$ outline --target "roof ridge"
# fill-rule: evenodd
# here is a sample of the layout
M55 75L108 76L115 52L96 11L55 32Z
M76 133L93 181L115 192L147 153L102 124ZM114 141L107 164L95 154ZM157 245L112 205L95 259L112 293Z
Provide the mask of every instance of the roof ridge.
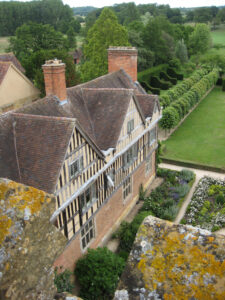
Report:
M50 120L57 120L66 122L70 121L71 122L75 122L78 120L75 118L60 117L50 116L37 115L29 114L17 113L11 112L12 115L15 116L22 118L29 119L41 119L45 120L43 119Z
M133 93L134 89L122 88L88 88L84 87L84 88L81 89L84 90L91 90L106 91L130 91L128 92L132 91Z

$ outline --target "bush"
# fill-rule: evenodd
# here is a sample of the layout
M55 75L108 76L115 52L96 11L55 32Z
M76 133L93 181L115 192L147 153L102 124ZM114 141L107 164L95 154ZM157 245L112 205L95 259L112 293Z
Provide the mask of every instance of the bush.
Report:
M179 115L177 111L174 107L169 106L163 110L162 120L161 118L160 123L161 128L166 129L171 129L175 127L178 123L180 118L179 119Z
M76 277L81 287L80 292L80 297L87 299L101 299L105 300L112 299L116 288L118 283L118 280L122 272L125 265L125 261L120 257L104 247L105 248L88 249L88 253L78 260L76 265L75 272Z
M194 179L194 175L195 176L193 172L189 170L183 169L182 169L180 173L180 177L184 180L188 182L189 182Z
M225 199L224 195L220 192L218 196L216 198L216 203L220 205L223 205L225 203Z
M119 246L120 252L124 253L125 252L129 254L136 236L136 234L141 224L146 217L154 214L149 210L145 211L143 211L138 213L135 217L131 223L129 223L125 221L122 222L119 229L116 233L116 237L120 239L120 243Z
M55 276L54 283L57 288L57 291L58 293L67 292L71 293L74 286L71 281L71 278L72 272L68 270L65 270L65 271L58 274L57 273L57 267L55 271Z
M182 198L189 192L190 188L188 184L182 184L184 185L179 185L179 186L175 188L175 193L176 191L179 195L181 199Z
M162 218L167 220L172 221L174 220L178 212L178 208L176 204L173 204L173 205L167 208L163 211Z

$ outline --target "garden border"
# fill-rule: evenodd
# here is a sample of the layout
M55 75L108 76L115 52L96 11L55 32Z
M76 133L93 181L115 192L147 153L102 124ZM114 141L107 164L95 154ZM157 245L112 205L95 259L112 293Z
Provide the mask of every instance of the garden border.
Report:
M183 160L179 160L171 159L160 156L160 158L164 164L165 163L176 165L179 166L186 167L203 170L211 171L220 173L225 174L225 169L217 167L212 167L214 166L200 164L198 163L190 162Z

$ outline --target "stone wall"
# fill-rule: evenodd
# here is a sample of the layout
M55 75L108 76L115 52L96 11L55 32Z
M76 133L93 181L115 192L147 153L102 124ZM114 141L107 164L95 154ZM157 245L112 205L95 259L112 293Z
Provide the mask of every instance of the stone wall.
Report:
M51 215L55 209L55 201L54 197L34 188L30 187L5 179L0 179L0 299L8 299L17 300L21 299L50 300L54 299L56 291L54 284L54 270L52 266L55 259L63 250L66 244L66 239L57 229L54 225L50 224L49 220Z
M140 227L126 266L121 278L114 300L145 299L163 299L167 300L171 299L225 299L225 241L224 236L194 227L186 225L176 224L150 216L145 219Z

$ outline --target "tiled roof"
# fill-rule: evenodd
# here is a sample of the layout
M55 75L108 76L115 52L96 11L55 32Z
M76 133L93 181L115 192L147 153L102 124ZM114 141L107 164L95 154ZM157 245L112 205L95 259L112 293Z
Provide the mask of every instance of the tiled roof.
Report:
M155 106L158 101L158 96L154 95L142 94L137 94L136 96L139 103L141 107L144 114L145 118L150 117L152 117L153 111Z
M130 77L122 70L105 75L86 83L67 89L68 102L62 105L56 96L48 96L22 108L13 113L0 116L0 176L9 178L22 183L36 187L50 193L54 191L55 186L60 169L62 165L72 131L76 123L90 142L101 155L100 149L105 150L116 146L131 98L133 97L143 121L152 115L153 103L157 101L155 97L145 94L140 86L132 81Z
M119 136L130 101L133 95L133 90L129 89L114 89L84 88L83 91L83 99L87 108L91 121L91 123L95 137L96 144L103 150L106 150L110 148L116 147Z
M16 67L18 69L23 73L25 73L25 69L22 66L19 61L15 56L13 53L6 53L4 54L0 54L0 63L1 61L4 62L12 62Z
M62 166L70 138L72 134L75 124L75 119L40 116L26 115L15 113L7 115L11 120L9 137L11 137L10 144L6 143L5 145L0 144L0 153L2 152L3 156L0 160L0 165L5 157L7 162L3 165L4 169L1 169L1 176L4 177L12 178L17 181L41 189L50 193L54 192L59 172ZM3 131L7 131L6 127Z
M10 63L2 62L0 60L0 84L1 84L6 75L8 70L10 66Z

